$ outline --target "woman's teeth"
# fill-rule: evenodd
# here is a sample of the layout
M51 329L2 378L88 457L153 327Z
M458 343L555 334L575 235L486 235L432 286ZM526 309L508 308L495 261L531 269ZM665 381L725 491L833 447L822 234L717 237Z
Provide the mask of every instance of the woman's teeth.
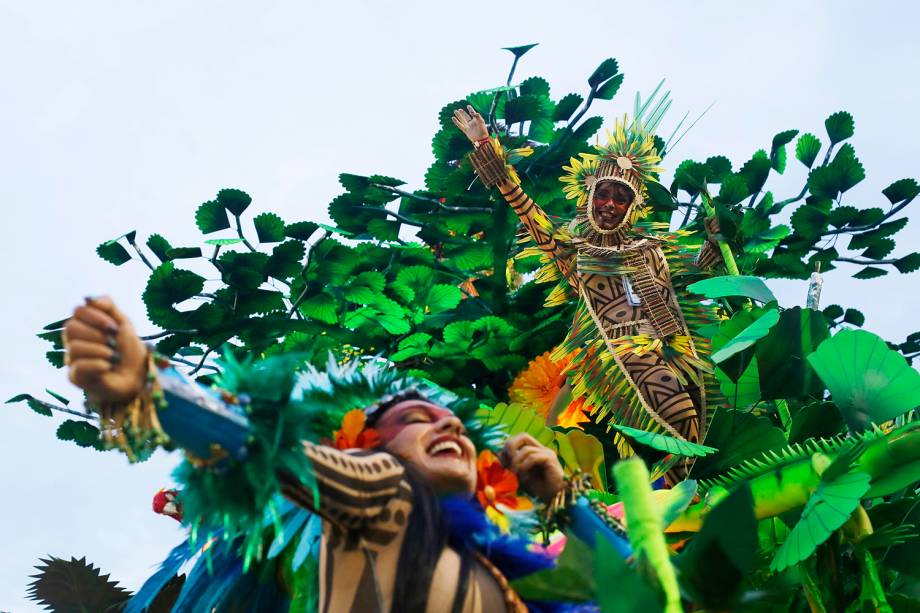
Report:
M459 444L454 441L441 441L433 446L428 451L429 455L437 455L441 453L450 453L458 456L462 456L462 450Z

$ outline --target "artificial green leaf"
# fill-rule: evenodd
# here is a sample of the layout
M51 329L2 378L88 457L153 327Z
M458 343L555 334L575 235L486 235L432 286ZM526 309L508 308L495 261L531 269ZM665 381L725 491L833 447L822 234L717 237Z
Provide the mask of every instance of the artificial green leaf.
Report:
M550 93L550 88L549 84L543 77L534 76L526 79L520 83L519 90L521 95L531 95L548 97Z
M696 282L687 287L688 291L702 295L707 298L715 299L733 296L743 296L764 303L776 301L776 298L759 277L735 275L737 276L727 276L715 277Z
M615 96L623 82L624 78L624 74L618 74L601 85L597 90L595 94L595 99L606 100L611 100Z
M724 178L732 173L732 166L730 160L724 156L710 156L705 163L707 181L711 183L721 183Z
M739 203L745 198L751 194L748 180L739 174L731 174L723 178L718 196L717 197L719 201L727 205L734 205Z
M400 222L392 220L382 219L372 219L367 224L367 230L372 236L382 241L396 241L399 236Z
M920 269L920 252L916 252L898 259L894 263L895 268L901 273L909 273Z
M429 291L426 298L426 306L430 313L438 313L455 308L463 298L463 294L459 288L453 285L439 284L435 284Z
M771 147L770 157L772 168L782 175L786 167L787 154L785 146L798 134L799 130L789 130L778 133L774 136Z
M858 472L845 474L831 481L822 481L809 499L798 521L770 564L771 571L778 572L795 565L811 556L819 545L826 541L832 534L846 522L860 503L860 499L869 489L870 479L868 474Z
M530 44L512 47L507 47L502 49L512 52L516 59L519 58L531 49L538 45L540 43L534 43Z
M189 259L201 257L202 253L201 249L197 247L176 247L168 250L167 255L169 260L180 259Z
M840 206L836 207L828 213L827 218L828 223L836 228L841 228L853 222L859 212L855 207L849 206Z
M266 274L272 277L283 280L298 275L303 268L301 262L305 255L305 247L302 241L292 239L284 242L274 247L271 255L266 262L265 269Z
M789 433L789 444L802 443L811 438L830 438L839 434L843 426L843 420L840 413L832 403L819 401L808 404L800 408L792 417L792 421Z
M554 450L566 466L579 466L578 457L575 452L570 441L564 433L553 430L547 427L544 418L529 408L517 403L499 403L492 407L482 407L477 410L476 416L484 426L499 426L510 436L522 433L529 434L542 444Z
M332 297L324 293L320 293L312 296L303 301L299 308L300 312L304 315L325 323L332 324L336 324L338 320L336 302Z
M753 497L749 483L744 483L735 489L709 512L700 531L676 560L676 565L681 571L682 584L693 594L693 599L709 610L739 610L734 601L741 584L757 563L759 544Z
M799 207L795 210L791 218L792 226L796 233L808 239L814 239L820 236L826 228L829 217L829 213L821 207L806 204Z
M848 144L841 147L830 164L813 169L809 175L808 182L808 188L814 196L836 199L838 195L849 190L865 178L865 172L861 163L856 157L852 145Z
M849 308L845 312L843 321L852 325L860 327L864 324L865 320L865 316L859 311L855 309Z
M109 580L109 574L102 575L99 569L85 562L85 558L67 560L50 556L46 559L41 559L42 566L35 567L39 574L33 575L34 581L28 585L28 597L44 609L66 613L81 613L91 611L101 612L120 610L131 596L131 592L122 588L115 582Z
M45 353L46 358L54 367L59 369L64 367L64 351L49 351Z
M271 243L284 241L285 235L285 225L282 219L277 215L273 213L263 213L258 215L253 219L253 223L256 229L257 236L260 243Z
M749 161L746 162L739 171L738 175L742 176L746 181L748 186L748 193L753 194L759 192L762 188L769 174L771 167L771 162L767 152L761 149L756 152Z
M24 402L36 413L43 416L52 416L52 405L50 404L35 398L30 394L19 394L6 401L6 404L10 404L20 402Z
M515 592L523 598L531 600L563 601L576 603L591 601L596 593L593 570L595 556L593 550L572 535L566 537L566 546L554 567L525 576L512 582Z
M554 110L552 118L553 121L565 121L569 119L583 102L583 97L575 93L568 94L558 101Z
M720 390L732 407L742 409L752 406L761 400L759 374L755 356L747 365L735 382L720 368L716 368L715 375L720 385Z
M863 251L861 255L866 258L879 260L883 258L893 251L895 246L895 240L888 238L881 238L874 241Z
M822 385L805 360L806 356L816 349L829 335L828 325L822 313L799 307L783 310L778 322L767 335L756 344L754 352L757 358L762 399L771 400L804 396L819 397L822 392Z
M284 229L285 236L295 239L305 241L309 239L320 226L316 223L308 221L304 221L302 222L297 222L286 225Z
M656 590L642 573L631 567L606 539L598 539L595 545L597 552L594 558L594 581L597 586L596 601L603 613L618 613L628 611L640 611L644 613L657 613L663 610Z
M814 134L806 133L800 136L796 145L796 158L809 168L811 168L821 148L821 142Z
M608 79L609 79L618 73L618 64L616 60L612 58L609 58L602 61L600 65L593 72L588 79L588 83L592 88L596 88Z
M700 480L714 477L758 454L777 449L786 445L786 439L782 430L773 426L768 418L755 416L751 413L729 409L715 411L704 441L705 445L717 448L717 452L705 457L698 458L691 469L690 477Z
M657 433L649 432L616 424L611 424L612 428L624 435L627 439L663 452L688 457L700 457L715 453L717 449L696 443Z
M116 240L112 240L101 244L97 247L96 252L101 258L114 265L119 266L132 259L130 253Z
M201 292L204 286L204 278L190 271L175 268L174 262L165 262L155 269L148 279L147 285L143 293L143 299L147 309L148 318L155 324L167 329L184 327L185 319L183 315L175 309L174 305L190 298Z
M889 271L877 267L867 266L851 276L857 279L864 280L871 279L886 275Z
M201 204L198 208L195 215L196 225L203 234L207 234L229 228L230 224L226 210L218 201L208 201Z
M535 96L530 96L522 95L507 101L505 108L505 119L508 124L532 120L542 117L549 117L551 113L551 107L546 99Z
M757 341L767 335L772 327L779 321L780 317L779 312L775 309L769 309L755 320L737 335L731 339L710 357L717 364L722 362L741 351L746 349L751 346Z
M893 205L906 204L912 201L920 192L920 184L914 179L909 178L897 180L881 191Z
M221 189L217 195L217 202L235 216L240 216L248 207L252 201L251 197L247 193L237 189Z
M220 238L216 239L209 239L204 241L206 244L214 246L228 246L236 244L241 244L243 239L239 238Z
M158 234L152 234L146 242L147 247L160 259L161 263L169 260L167 252L172 249L172 246L165 238Z
M863 430L871 423L880 424L920 405L920 373L910 367L899 353L889 348L881 338L866 331L846 329L840 331L831 338L824 341L807 359L829 390L833 399L850 428L856 431Z
M51 390L46 388L45 391L63 405L65 406L69 405L70 401L65 397Z
M56 434L58 439L68 441L72 441L81 447L93 447L97 449L103 449L103 444L100 435L100 430L88 422L81 420L80 421L68 419L59 425Z
M832 146L851 137L854 133L854 120L850 113L843 111L839 111L828 117L825 121L825 126Z
M851 249L859 249L866 248L880 239L890 236L898 232L906 226L907 222L907 218L901 218L880 225L873 229L854 236L851 240L848 246Z
M840 305L832 304L825 308L822 312L826 318L830 321L836 320L844 314L844 309Z
M431 334L423 333L415 333L401 340L398 346L398 351L390 356L391 361L397 362L420 355L425 355L429 351L432 338Z

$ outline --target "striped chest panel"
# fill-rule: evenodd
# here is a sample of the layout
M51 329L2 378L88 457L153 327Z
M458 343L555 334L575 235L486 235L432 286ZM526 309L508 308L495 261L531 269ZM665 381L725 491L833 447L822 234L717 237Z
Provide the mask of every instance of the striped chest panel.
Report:
M662 336L682 331L683 327L680 323L679 309L671 282L667 261L662 250L655 244L645 244L635 249L611 251L607 257L596 254L579 254L578 265L578 277L583 286L586 299L601 322L616 325L642 321L652 323ZM629 279L628 285L624 281L624 276Z

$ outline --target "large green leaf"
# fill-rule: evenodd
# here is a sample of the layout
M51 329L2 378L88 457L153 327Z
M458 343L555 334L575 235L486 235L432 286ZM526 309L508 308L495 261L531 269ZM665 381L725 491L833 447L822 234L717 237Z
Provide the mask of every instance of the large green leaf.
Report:
M892 205L906 204L912 201L920 192L920 185L915 179L907 178L898 180L894 182L882 190L883 195L890 201Z
M306 221L301 222L297 222L286 225L284 231L285 236L299 240L305 241L309 239L320 226L320 225L314 222Z
M88 422L68 419L61 423L56 432L58 439L72 441L81 447L92 447L100 450L104 449L103 443L100 436L100 430Z
M85 558L66 560L50 556L41 560L42 565L37 567L38 574L33 576L34 580L28 587L28 598L44 608L65 613L101 612L119 609L130 598L131 593L109 579L109 575L102 575L99 569L86 562Z
M733 296L744 296L763 303L774 302L776 298L760 277L735 275L737 276L724 276L705 279L692 284L687 287L689 291L700 294L708 298L714 299Z
M768 418L756 416L750 413L734 410L724 410L715 411L704 441L706 445L716 448L717 452L711 455L697 459L690 473L690 477L698 480L712 478L760 453L780 448L787 444L783 431L773 426Z
M756 342L767 335L772 327L779 321L780 317L779 312L775 309L768 309L737 335L730 340L711 356L711 359L718 364L724 361L734 355L752 346Z
M723 395L732 407L742 409L750 407L761 400L759 374L757 363L755 356L748 364L735 382L720 368L715 369L715 375L720 385L720 389Z
M681 571L682 584L693 596L694 601L701 603L706 609L715 611L742 610L735 602L736 596L748 573L752 571L758 559L758 535L752 494L749 484L744 483L732 492L709 512L700 531L677 559L676 564Z
M663 610L657 591L645 575L629 565L617 551L604 539L598 539L595 545L597 553L594 557L594 580L596 584L596 602L604 613L619 613L629 611L640 611L644 613L657 613Z
M770 566L772 571L778 572L795 565L811 556L819 545L826 541L832 533L845 523L860 503L860 499L869 490L870 478L867 474L858 472L845 474L830 481L822 481L809 499L799 520L773 559Z
M821 384L805 360L829 335L828 325L821 312L795 307L781 312L779 320L766 336L757 342L754 352L757 360L762 399L768 400L801 397L820 397L822 390Z
M718 450L714 448L658 433L649 432L616 424L611 424L612 428L624 435L627 439L663 452L688 457L700 457L712 454Z
M871 423L879 424L898 416L920 405L920 374L910 366L899 353L889 348L881 338L864 330L842 330L831 338L824 341L815 352L808 356L808 361L828 388L834 401L851 429L861 430Z
M477 410L476 416L484 426L502 426L509 436L522 433L529 434L542 444L556 451L562 461L568 466L579 466L579 461L571 444L564 433L553 430L547 427L544 418L536 413L531 409L516 403L498 403L493 408L484 407Z
M612 58L609 58L602 61L601 63L588 78L588 83L592 88L596 88L605 81L618 73L618 64L616 60Z
M571 117L583 101L583 97L581 95L574 93L570 93L559 100L554 110L552 117L553 121L566 121Z

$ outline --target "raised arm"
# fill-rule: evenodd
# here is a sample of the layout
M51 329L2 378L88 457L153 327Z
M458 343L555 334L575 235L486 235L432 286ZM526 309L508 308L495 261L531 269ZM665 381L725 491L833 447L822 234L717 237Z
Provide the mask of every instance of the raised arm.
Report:
M576 283L572 273L572 263L554 237L555 227L542 208L527 195L518 183L512 180L506 168L506 162L497 152L490 136L484 120L478 112L469 105L466 110L457 108L452 117L452 121L470 140L474 148L470 158L476 172L487 187L497 187L505 200L510 205L533 240L542 252L553 259L564 277L575 287Z
M130 321L108 298L94 298L77 308L65 327L66 358L71 381L86 391L92 405L101 410L104 429L123 431L137 426L137 415L146 411L151 413L143 428L162 428L171 443L184 449L191 464L205 470L225 462L244 462L250 453L250 422L239 400L220 390L203 386L187 378L169 365L149 359L149 350L135 333ZM278 472L282 493L294 502L315 512L344 531L372 526L381 537L397 513L406 518L411 510L411 493L402 464L387 452L347 452L304 441L303 446L316 480L318 499L314 499L313 490L291 473ZM153 388L159 400L138 401L150 395Z

